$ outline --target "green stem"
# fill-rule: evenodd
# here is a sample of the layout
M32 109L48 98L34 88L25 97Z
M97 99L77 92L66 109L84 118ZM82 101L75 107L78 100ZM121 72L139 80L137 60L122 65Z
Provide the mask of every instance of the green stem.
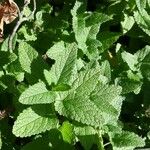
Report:
M106 150L104 148L102 135L101 132L102 131L98 131L99 140L98 145L98 150Z

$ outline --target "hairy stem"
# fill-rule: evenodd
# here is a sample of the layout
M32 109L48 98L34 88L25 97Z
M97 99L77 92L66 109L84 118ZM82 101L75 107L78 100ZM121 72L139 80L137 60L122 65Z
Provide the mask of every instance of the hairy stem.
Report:
M13 50L13 40L15 36L17 31L20 26L24 21L28 21L33 15L33 18L36 10L36 0L33 0L33 11L26 17L24 17L24 12L25 6L26 8L29 4L30 3L25 3L23 7L23 9L21 12L20 10L18 6L17 5L19 19L18 20L10 36L9 35L8 46L9 50L12 54Z

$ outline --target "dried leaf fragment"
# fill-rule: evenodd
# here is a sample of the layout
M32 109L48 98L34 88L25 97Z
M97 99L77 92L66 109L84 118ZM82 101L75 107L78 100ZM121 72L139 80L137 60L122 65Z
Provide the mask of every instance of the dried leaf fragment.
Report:
M2 40L4 27L4 23L8 24L15 20L17 18L18 14L18 8L16 3L12 0L4 0L0 5L0 43Z

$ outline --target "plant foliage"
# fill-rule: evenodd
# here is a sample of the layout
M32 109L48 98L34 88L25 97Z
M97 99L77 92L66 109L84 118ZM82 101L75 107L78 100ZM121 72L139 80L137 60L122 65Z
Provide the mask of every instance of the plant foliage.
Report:
M1 27L4 31L3 40L0 45L0 149L5 150L77 150L131 150L145 148L150 148L150 48L150 0L92 0L48 0L36 1L36 6L32 14L33 2L28 0L22 1L6 0L1 4L2 8L9 3L15 6L15 14L18 8L24 8L20 13L25 19L21 23L17 15L14 20L9 22L11 24L3 26L3 18L7 18L4 10L1 14ZM8 17L12 17L8 10ZM10 34L15 30L14 35Z

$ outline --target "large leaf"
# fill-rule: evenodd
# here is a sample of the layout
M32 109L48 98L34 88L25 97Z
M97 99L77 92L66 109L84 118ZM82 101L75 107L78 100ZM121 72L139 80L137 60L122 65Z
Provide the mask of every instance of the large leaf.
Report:
M56 44L53 47L48 50L47 54L50 58L55 60L55 64L52 67L50 71L51 82L54 82L56 84L69 84L71 82L73 73L74 71L75 64L77 57L77 48L75 43L71 44L70 44L65 47L64 42L60 42Z
M117 119L120 112L120 109L122 101L121 99L117 99L121 91L120 87L111 86L109 87L101 85L102 84L97 84L98 82L100 73L96 70L98 69L90 69L87 71L80 72L78 76L73 85L74 91L70 94L64 98L57 99L55 103L55 108L58 113L72 119L73 120L75 120L84 124L91 125L96 127L100 126L105 123L111 122L112 119L115 122L116 118ZM93 91L93 95L90 97L91 92L95 89L96 87L95 94ZM113 119L112 116L114 116Z
M104 85L100 83L98 83L94 91L91 96L91 99L95 104L101 111L110 115L111 116L118 116L120 112L113 106L112 101L121 94L121 87L118 87L113 85L107 86L109 85ZM105 118L105 113L104 116Z
M37 108L36 110L30 107L24 110L17 118L17 119L14 124L13 129L13 134L14 134L18 137L25 137L41 133L42 132L46 132L44 131L49 130L53 128L57 128L58 122L55 115L53 113L49 112L45 115L43 115L41 111L48 111L48 107L45 108L45 107L40 106L37 111ZM51 109L50 106L49 109Z
M84 124L91 125L96 127L100 127L102 125L103 121L103 119L101 113L96 106L92 103L88 97L87 97L81 96L83 97L71 98L72 99L67 98L62 100L62 101L60 100L55 102L55 106L56 112L57 110L59 114L67 117L73 119L71 120L75 120Z
M40 82L36 84L32 86L31 86L22 93L19 99L19 103L20 102L24 104L39 104L52 103L55 99L56 95L55 92L49 91L46 89L46 85L42 82Z

